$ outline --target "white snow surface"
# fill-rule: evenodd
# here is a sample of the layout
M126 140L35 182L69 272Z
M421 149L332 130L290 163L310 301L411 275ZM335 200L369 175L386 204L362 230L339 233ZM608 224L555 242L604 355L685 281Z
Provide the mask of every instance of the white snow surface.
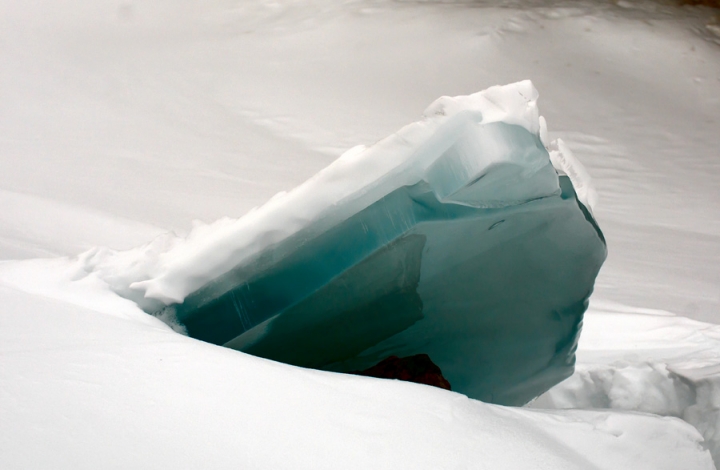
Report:
M0 260L0 267L0 468L446 468L713 469L708 448L718 457L718 327L690 319L720 324L720 160L717 153L720 118L720 41L717 12L648 1L514 0L455 2L288 0L133 1L84 0L19 2L0 0ZM205 344L177 334L111 289L149 278L147 266L163 266L162 253L218 230L232 231L233 221L276 194L296 187L360 142L368 145L418 119L424 106L440 96L469 95L481 89L528 79L543 93L539 103L552 129L529 107L531 119L517 122L540 135L557 168L569 175L598 220L608 240L609 258L599 277L580 343L577 374L532 404L553 411L496 407L423 386L302 370Z
M179 335L135 305L85 279L68 290L56 288L74 268L72 261L40 260L0 264L0 300L4 312L0 319L1 397L0 466L4 469L51 468L65 469L127 468L360 469L432 469L443 468L583 470L628 468L655 470L682 468L710 469L714 467L697 430L680 420L643 414L600 411L544 412L484 404L456 393L422 385L302 369L269 361ZM38 273L34 286L48 295L30 294L11 285L16 272Z
M663 416L679 417L692 424L704 435L706 447L710 449L716 462L720 462L720 326L703 323L662 311L647 309L634 309L610 302L594 302L585 317L583 337L579 348L575 374L534 401L530 406L534 408L579 409L608 409L645 412Z

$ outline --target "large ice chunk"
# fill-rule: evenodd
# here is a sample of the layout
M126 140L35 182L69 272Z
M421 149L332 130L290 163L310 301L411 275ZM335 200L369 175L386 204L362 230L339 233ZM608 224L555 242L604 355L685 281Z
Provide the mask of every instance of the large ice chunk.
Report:
M410 125L369 148L354 148L306 183L232 223L227 223L203 237L193 237L162 255L155 273L129 287L144 294L147 309L169 304L191 336L268 358L302 366L336 371L365 370L391 355L429 354L456 390L486 401L508 404L523 404L571 374L581 322L595 278L606 255L605 241L589 210L578 200L571 181L587 174L569 167L579 165L564 146L554 146L555 160L564 162L559 176L540 137L541 127L536 105L537 93L528 81L463 97L439 99L426 111L424 120Z

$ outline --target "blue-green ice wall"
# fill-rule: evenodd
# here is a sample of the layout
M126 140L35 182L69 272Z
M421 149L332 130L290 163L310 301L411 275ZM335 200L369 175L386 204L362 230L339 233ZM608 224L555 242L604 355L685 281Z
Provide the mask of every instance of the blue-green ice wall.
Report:
M548 163L530 168L499 164L462 185L462 165L453 165L453 151L446 152L446 162L430 170L428 180L401 187L331 228L317 233L312 226L268 249L259 256L203 287L176 307L178 317L193 337L290 364L336 371L364 370L391 355L404 356L426 352L437 363L456 391L487 401L506 404L523 404L572 373L575 348L588 298L607 251L602 235L591 216L578 201L568 178L557 176L541 146L528 132L512 129L514 150L527 153L530 160ZM503 184L508 185L505 194L523 194L512 185L546 183L552 178L561 188L554 195L503 206Z

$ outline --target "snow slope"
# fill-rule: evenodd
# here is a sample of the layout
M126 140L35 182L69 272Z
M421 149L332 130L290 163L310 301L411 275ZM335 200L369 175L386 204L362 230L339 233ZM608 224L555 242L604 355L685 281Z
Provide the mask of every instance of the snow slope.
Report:
M695 429L679 420L629 413L588 412L546 413L488 405L451 392L422 385L301 369L257 358L181 336L133 305L85 279L69 290L56 291L55 297L29 294L0 281L0 382L2 386L0 398L0 467L7 470L32 468L81 469L171 468L316 469L433 469L442 468L583 470L628 468L653 470L685 468L713 469L710 455L700 447L701 438ZM40 260L0 265L3 277L18 271L41 274L35 285L50 291L74 263ZM85 289L84 306L69 300Z
M168 230L187 235L195 218L208 223L222 217L238 217L280 191L295 187L355 144L369 144L413 120L438 96L467 94L498 84L530 78L541 92L540 107L552 126L549 139L561 137L592 175L600 198L595 214L608 239L609 256L594 293L610 313L590 314L580 343L602 337L600 360L581 354L578 378L595 384L556 406L611 407L632 411L531 411L492 407L424 387L302 371L209 346L175 334L119 297L110 295L98 277L84 276L62 260L2 264L0 297L0 468L206 467L288 468L349 467L422 468L417 457L431 468L711 468L708 455L697 448L699 433L678 420L636 414L633 410L682 417L698 426L711 447L716 394L709 376L718 346L707 333L714 328L671 316L657 336L641 315L663 319L649 308L720 324L720 161L717 156L720 115L720 61L715 13L699 8L677 8L652 2L524 1L450 3L377 1L146 1L82 0L22 2L0 0L0 259L75 255L96 245L128 250ZM648 329L652 345L617 363ZM624 330L635 332L611 348L606 343ZM678 353L693 371L680 368Z

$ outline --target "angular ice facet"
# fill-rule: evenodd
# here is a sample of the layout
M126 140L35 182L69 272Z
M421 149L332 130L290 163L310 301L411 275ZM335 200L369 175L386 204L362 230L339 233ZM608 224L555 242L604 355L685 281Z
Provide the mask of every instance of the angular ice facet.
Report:
M535 90L528 81L463 97L441 99L429 108L425 120L408 126L368 149L354 149L308 182L248 216L255 223L231 231L191 253L183 263L154 278L131 286L145 290L146 295L174 303L175 315L193 337L290 364L342 372L368 369L389 356L429 355L456 391L487 401L506 404L523 404L571 374L583 314L596 276L606 256L605 241L591 214L576 195L566 167L559 176L541 140ZM200 260L203 252L208 258L194 267L188 260ZM565 158L566 165L579 164L573 159Z

